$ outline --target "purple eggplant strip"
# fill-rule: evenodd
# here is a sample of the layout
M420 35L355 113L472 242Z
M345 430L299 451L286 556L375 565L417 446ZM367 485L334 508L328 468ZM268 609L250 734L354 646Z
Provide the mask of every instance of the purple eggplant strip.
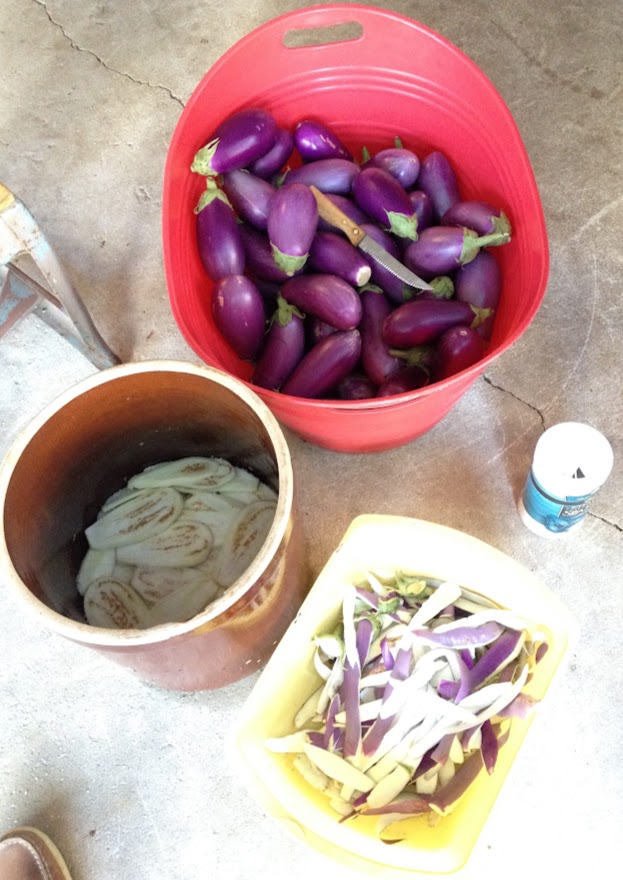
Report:
M520 693L511 703L497 713L499 717L512 718L516 717L524 719L528 718L532 713L540 701L536 698L524 693Z
M427 798L421 795L415 795L398 800L394 800L385 806L361 810L361 815L365 815L369 816L390 814L394 813L406 816L415 815L430 811L430 806Z
M429 797L429 803L431 807L443 813L458 800L467 790L479 774L484 764L481 752L477 750L459 766L451 780L433 795Z
M502 625L493 620L479 627L458 627L447 632L440 633L426 628L412 630L414 635L432 643L457 649L481 647L489 644L497 639L502 633L504 629Z
M363 618L357 622L356 629L356 643L359 660L360 669L363 668L367 660L368 654L372 640L374 628L372 623L369 619Z
M387 703L398 682L405 681L408 677L411 669L412 653L409 648L401 648L397 652L389 681L385 687L382 702ZM394 722L394 714L384 716L380 713L379 716L363 739L362 746L363 753L368 757L375 753L381 744L384 736Z
M481 751L484 764L487 771L490 775L494 771L498 756L498 741L490 720L485 720L481 727Z
M493 643L480 659L476 662L470 673L472 689L476 689L513 659L519 646L523 639L521 632L514 630L505 630Z
M381 642L381 649L382 659L385 669L392 671L394 664L394 658L389 646L387 638L383 638Z

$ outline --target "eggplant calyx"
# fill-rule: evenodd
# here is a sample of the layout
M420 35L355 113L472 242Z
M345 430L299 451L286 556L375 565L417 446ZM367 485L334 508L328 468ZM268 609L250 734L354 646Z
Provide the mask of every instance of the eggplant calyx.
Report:
M451 299L454 294L454 284L452 280L449 276L437 276L430 281L429 283L433 290L433 294L436 299Z
M505 237L505 242L511 241L511 225L509 220L505 213L502 211L499 216L492 216L492 234L493 234Z
M482 325L485 321L488 318L492 315L494 310L490 308L479 308L470 303L470 306L475 315L475 317L470 325L471 329L475 329Z
M191 166L191 171L198 173L207 177L213 177L218 173L211 167L211 161L218 146L220 139L216 138L208 143L196 153Z
M370 161L371 157L371 155L367 147L364 145L362 148L362 155L360 163L362 165L364 165Z
M418 222L416 213L409 215L401 213L388 211L387 214L389 225L389 231L401 238L406 238L415 241L418 239L418 235L417 228Z
M369 282L360 288L360 294L368 291L380 294L384 294L382 288L371 282Z
M287 275L291 277L303 268L308 258L308 254L298 256L286 254L281 251L273 244L271 245L273 257L275 265Z
M391 356L399 358L405 361L408 366L419 366L425 368L429 364L433 349L431 346L422 345L416 346L409 349L388 349Z
M198 214L217 198L233 210L231 204L224 191L219 188L212 179L208 179L206 189L201 195L199 201L194 209L194 213Z
M287 326L295 315L303 319L305 318L305 314L294 305L286 301L284 297L277 295L277 307L271 319L271 324L275 322L283 327Z

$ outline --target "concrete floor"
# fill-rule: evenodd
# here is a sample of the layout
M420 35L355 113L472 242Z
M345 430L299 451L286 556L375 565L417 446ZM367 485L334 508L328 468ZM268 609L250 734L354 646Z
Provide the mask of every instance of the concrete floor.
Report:
M314 448L288 432L313 571L319 571L353 517L363 511L412 515L464 530L498 547L539 575L574 611L582 633L553 693L537 719L462 877L584 877L619 854L623 815L622 592L623 496L621 405L623 306L621 301L623 201L623 7L615 0L563 3L397 1L377 4L421 21L461 47L492 79L513 112L531 159L544 206L551 247L551 274L545 300L527 334L487 370L446 419L427 435L404 448L368 456L349 456ZM129 4L103 0L3 0L0 24L0 180L22 199L45 229L105 338L123 360L167 357L196 360L174 324L166 293L160 245L161 181L167 147L179 115L200 78L227 48L264 21L307 4L275 0L262 3L179 0ZM225 878L349 876L287 834L250 799L223 749L229 729L255 678L220 691L179 696L144 685L116 666L43 630L24 616L12 596L0 591L0 831L21 823L36 824L53 836L67 857L75 879L196 880L216 873ZM545 541L523 527L515 507L538 438L546 427L569 418L587 422L604 432L615 449L615 469L577 535ZM33 316L0 341L0 453L4 455L17 432L57 394L93 371L93 366Z

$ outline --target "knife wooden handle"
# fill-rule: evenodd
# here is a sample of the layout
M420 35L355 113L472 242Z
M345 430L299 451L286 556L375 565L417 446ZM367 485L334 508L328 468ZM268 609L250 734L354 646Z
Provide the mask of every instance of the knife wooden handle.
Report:
M311 190L316 199L318 207L319 216L335 228L344 232L349 240L356 247L367 234L343 212L325 195L314 186L310 185Z

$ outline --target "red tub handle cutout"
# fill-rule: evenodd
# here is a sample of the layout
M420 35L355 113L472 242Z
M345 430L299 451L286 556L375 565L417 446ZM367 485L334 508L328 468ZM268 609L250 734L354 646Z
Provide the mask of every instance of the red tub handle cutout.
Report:
M283 45L288 49L327 45L342 42L346 42L360 39L363 34L363 27L359 22L352 20L328 25L293 29L286 31L283 36Z

